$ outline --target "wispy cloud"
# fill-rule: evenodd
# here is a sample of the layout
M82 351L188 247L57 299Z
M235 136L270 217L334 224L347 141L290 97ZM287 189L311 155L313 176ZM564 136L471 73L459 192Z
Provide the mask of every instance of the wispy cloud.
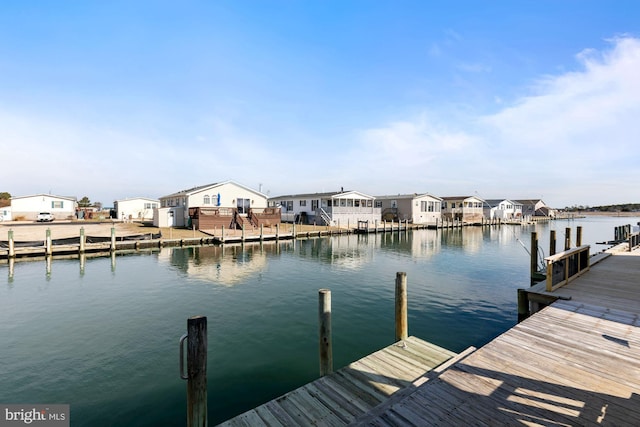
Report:
M490 116L468 117L464 120L454 121L426 113L411 120L394 122L361 132L362 152L370 162L391 165L396 172L415 175L415 183L428 182L425 177L451 177L451 186L444 180L439 182L442 193L460 191L460 183L468 184L466 194L479 190L488 196L507 197L547 194L557 203L573 200L577 203L616 202L625 197L640 198L637 184L640 174L637 162L639 158L636 137L640 132L640 82L636 75L640 65L640 40L629 37L611 39L611 49L604 51L586 50L576 55L579 70L542 78L533 85L532 93ZM603 176L597 172L605 167L616 172ZM619 190L613 193L604 190L615 186Z

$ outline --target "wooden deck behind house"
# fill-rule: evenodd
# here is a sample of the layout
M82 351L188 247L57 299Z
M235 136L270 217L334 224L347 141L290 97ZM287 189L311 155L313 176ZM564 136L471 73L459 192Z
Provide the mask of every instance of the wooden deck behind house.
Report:
M373 358L379 364L374 370L365 360L355 363L331 376L323 378L229 421L224 425L302 425L451 426L540 425L565 426L640 425L640 249L630 253L615 254L601 261L581 276L553 293L563 297L479 349L451 359L449 363L430 371L400 357L393 360L382 354ZM377 391L364 393L353 380L360 376L364 381L359 384L376 384ZM415 379L399 375L407 366L412 368ZM334 412L325 416L320 407ZM377 371L387 370L388 374L380 375Z

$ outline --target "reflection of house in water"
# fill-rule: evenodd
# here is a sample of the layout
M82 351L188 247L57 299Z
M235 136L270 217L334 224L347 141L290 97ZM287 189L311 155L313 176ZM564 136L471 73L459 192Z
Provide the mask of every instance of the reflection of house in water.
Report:
M366 239L364 235L350 234L318 239L302 240L296 242L296 253L302 258L313 258L325 263L338 267L348 269L357 269L361 268L372 261L373 257L373 240Z
M227 286L231 286L244 281L250 277L258 275L266 268L268 255L278 253L282 243L270 242L258 244L210 246L183 248L175 248L161 251L158 256L158 260L168 262L176 269L186 274L189 278L211 282Z

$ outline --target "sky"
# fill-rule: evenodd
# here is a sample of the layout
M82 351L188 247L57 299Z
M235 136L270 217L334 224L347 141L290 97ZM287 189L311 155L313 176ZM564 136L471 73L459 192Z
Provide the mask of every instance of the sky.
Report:
M187 188L230 180L272 196L353 189L373 196L415 193L442 196L474 195L487 199L541 199L554 208L640 202L640 3L634 0L408 1L367 0L67 1L57 2L8 0L0 10L0 191L19 196L47 193L88 199L111 207L114 200L132 197L161 197Z

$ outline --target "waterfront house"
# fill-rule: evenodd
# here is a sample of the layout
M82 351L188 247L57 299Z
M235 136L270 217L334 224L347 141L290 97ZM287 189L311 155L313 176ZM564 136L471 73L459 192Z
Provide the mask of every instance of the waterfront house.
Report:
M545 202L540 199L519 199L514 201L522 204L522 212L524 217L544 217L553 218L556 216L556 212L545 204Z
M280 196L269 199L269 206L280 206L282 214L282 221L289 222L336 226L357 226L358 221L367 221L371 223L381 220L381 209L374 206L374 197L355 191L340 191L338 192L312 193Z
M258 191L232 181L227 181L195 187L160 197L160 206L154 214L154 225L163 227L184 226L200 229L212 229L217 227L234 228L242 228L246 225L251 224L255 226L262 224L270 225L280 222L280 213L272 209L267 209L267 196Z
M140 197L135 198L127 198L114 201L114 209L117 219L128 221L134 220L137 221L152 221L154 216L154 209L158 208L160 204L159 199L155 199Z
M415 224L436 224L441 218L442 202L442 198L429 194L416 194L380 196L376 196L375 201L375 206L381 209L382 220L404 221L407 220Z
M512 220L518 220L522 218L522 210L523 206L521 203L507 199L485 199L483 205L483 214L485 218L489 219Z
M36 220L40 212L47 212L52 214L53 218L57 220L70 219L74 219L76 214L77 202L76 197L59 196L48 194L38 194L34 195L11 197L11 207L12 215L14 220Z
M483 219L483 208L485 201L479 197L471 196L454 196L450 197L442 197L442 218L461 221L467 223L481 223Z
M11 206L4 206L0 207L0 222L5 221L11 221L12 219L12 211Z

